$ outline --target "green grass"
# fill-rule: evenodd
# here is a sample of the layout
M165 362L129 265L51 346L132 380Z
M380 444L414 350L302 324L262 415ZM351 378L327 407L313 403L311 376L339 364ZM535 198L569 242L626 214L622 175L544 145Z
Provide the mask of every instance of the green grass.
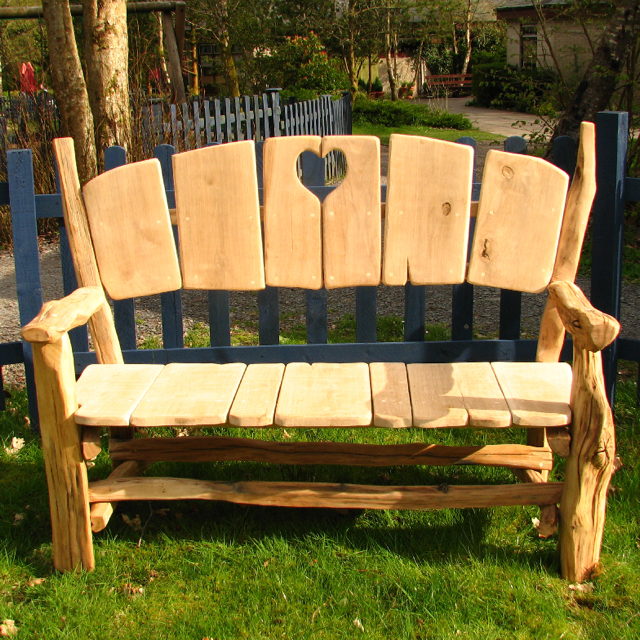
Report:
M40 446L25 422L25 393L13 392L8 411L0 414L0 620L13 619L19 628L17 639L139 639L169 638L173 640L291 638L468 639L472 640L640 638L640 551L639 500L640 410L634 406L635 384L625 380L618 390L618 446L625 466L615 476L604 539L603 570L590 592L573 591L559 576L554 540L537 540L531 525L536 508L497 508L489 510L448 510L424 512L348 511L260 508L218 503L132 503L119 508L106 531L95 536L97 569L91 574L60 575L52 571L46 488ZM494 469L362 469L225 464L216 465L159 465L155 471L209 478L259 477L273 479L438 483L452 478L459 483L510 481L509 473ZM427 433L428 440L455 444L506 440L504 432L451 430ZM340 430L341 437L355 442L371 435L376 442L410 438L408 431ZM103 477L109 472L106 456L100 456L90 476ZM305 429L299 437L311 440L338 434ZM17 453L6 453L13 437L23 437L27 444ZM263 434L270 438L298 437L272 428ZM336 333L351 331L348 318ZM399 331L392 322L384 337Z
M353 124L353 134L358 135L372 135L377 136L381 139L381 143L387 145L389 142L389 138L392 133L397 133L409 135L417 135L451 141L454 141L464 136L472 137L478 141L493 141L500 142L506 138L500 135L487 132L477 129L458 129L436 128L414 125L401 125L390 127L382 125L366 124Z

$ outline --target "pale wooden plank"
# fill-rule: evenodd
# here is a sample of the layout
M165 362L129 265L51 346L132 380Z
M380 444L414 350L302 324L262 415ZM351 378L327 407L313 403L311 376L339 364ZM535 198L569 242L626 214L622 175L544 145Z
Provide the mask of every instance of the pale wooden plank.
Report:
M374 415L372 424L377 427L386 427L399 428L412 426L412 412L406 368L405 363L371 363L369 366L371 382L371 389Z
M563 484L558 482L531 484L499 485L391 486L319 483L313 482L279 482L263 481L227 482L173 478L148 477L144 478L123 478L102 480L89 483L90 502L137 500L180 500L191 499L220 500L243 504L297 507L395 509L420 510L424 509L490 507L498 506L555 504L560 500Z
M325 288L355 286L371 286L380 284L381 257L380 140L373 136L327 136L322 139L322 157L334 150L340 150L346 158L347 172L343 182L325 198L322 205L323 270Z
M366 426L371 424L372 417L369 369L366 363L309 363L295 362L286 366L276 409L275 425L287 427L317 427Z
M130 416L142 397L163 369L163 365L131 364L107 364L103 365L90 365L84 370L77 383L77 395L79 407L75 414L75 420L77 424L93 426L129 426Z
M247 366L229 413L228 423L235 426L272 426L276 403L285 367L282 363L260 363Z
M174 155L172 159L173 164L177 219L180 239L180 255L185 289L238 290L257 290L265 287L261 229L254 142L243 141L228 144L212 146Z
M490 363L484 362L462 362L452 364L453 370L453 376L463 398L464 405L469 415L469 427L511 427L511 413Z
M470 146L422 137L393 134L390 139L390 148L382 282L389 285L404 285L408 278L414 285L463 283L465 277L473 168L473 150Z
M453 365L449 364L430 363L424 364L407 364L407 369L413 414L413 427L464 427L468 425L469 418L461 392L455 380Z
M302 185L297 175L296 162L302 152L311 151L319 155L321 150L321 136L290 136L268 138L264 143L264 218L266 283L271 286L301 287L311 289L322 288L322 251L321 206L320 201Z
M566 363L541 363L493 362L492 366L510 409L514 425L522 426L545 427L562 426L571 423L571 410L569 405L571 393L572 377L571 367Z
M115 168L96 177L84 186L83 193L96 258L102 283L112 299L123 299L171 291L181 288L182 284L160 165L156 158Z
M172 363L165 367L132 414L131 425L142 427L165 426L211 426L225 424L230 407L245 369L247 365L240 363L221 364L205 363L190 364L186 363Z
M527 292L540 292L549 284L554 267L569 178L566 173L540 158L491 150L485 162L478 214L467 279L469 283Z

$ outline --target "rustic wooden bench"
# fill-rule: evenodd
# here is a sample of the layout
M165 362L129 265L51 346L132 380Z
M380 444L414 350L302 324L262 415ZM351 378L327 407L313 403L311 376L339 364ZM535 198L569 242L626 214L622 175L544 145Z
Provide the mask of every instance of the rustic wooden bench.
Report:
M425 85L428 92L433 93L441 89L450 90L460 93L469 93L472 86L472 74L441 74L437 75L429 75L425 77Z
M242 504L342 508L411 509L513 505L541 505L541 534L554 531L559 503L562 575L571 580L584 580L598 563L608 486L614 461L614 425L603 387L600 352L620 331L616 320L594 309L573 282L594 192L594 125L582 125L577 172L570 186L567 174L541 159L491 150L487 156L479 202L471 201L473 150L464 145L398 134L391 137L386 203L381 204L379 140L362 136L299 136L268 139L264 145L264 198L260 205L253 141L236 142L178 154L173 157L176 208L170 212L158 160L133 163L104 173L80 188L71 139L54 141L66 226L80 288L62 300L48 302L22 333L33 346L42 439L50 495L54 565L60 570L94 567L92 533L104 529L118 500L221 499ZM261 291L266 287L323 288L452 284L465 282L526 292L548 292L535 362L426 362L397 344L346 345L337 350L289 349L279 346L233 347L219 361L124 364L107 296L116 300L184 289ZM295 464L339 464L375 466L475 464L508 467L524 482L491 486L409 486L250 481L224 482L143 476L145 465L160 460L205 461L235 460ZM416 440L408 444L384 445L341 442L275 442L223 436L142 437L154 427L344 427L412 429ZM323 156L338 148L347 156L347 177L321 201L298 181L295 163L304 150ZM439 427L500 429L513 426L528 429L528 444L452 446L424 444L425 430ZM68 330L89 322L98 361L76 378ZM97 455L102 428L111 429L110 454L116 465L109 478L88 483L86 462ZM555 453L568 458L563 482L547 481ZM566 330L573 335L573 366L558 362Z

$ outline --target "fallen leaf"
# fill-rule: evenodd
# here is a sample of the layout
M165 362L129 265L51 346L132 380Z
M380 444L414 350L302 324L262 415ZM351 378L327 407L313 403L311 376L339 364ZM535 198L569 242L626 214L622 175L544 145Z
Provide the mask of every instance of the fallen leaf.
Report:
M18 526L25 518L25 514L23 513L16 513L15 515L14 513L13 524L14 526Z
M286 439L290 439L292 436L288 433L286 429L283 429L283 437Z
M353 621L354 626L363 632L365 631L364 627L359 618L355 618Z
M133 518L129 518L128 514L122 514L122 519L125 524L130 527L137 532L142 530L142 520L138 514Z
M22 438L12 437L10 446L5 448L5 452L9 455L14 455L18 453L25 445L25 440Z
M43 583L47 579L43 578L32 578L27 582L27 586L31 587L39 585Z
M8 637L16 635L18 632L18 627L15 626L14 620L8 619L4 619L0 625L0 637Z
M540 525L540 519L536 517L532 517L531 520L532 524L535 529L538 529Z
M586 582L588 583L574 583L569 585L568 588L570 590L583 593L589 593L593 592L594 588L594 584Z

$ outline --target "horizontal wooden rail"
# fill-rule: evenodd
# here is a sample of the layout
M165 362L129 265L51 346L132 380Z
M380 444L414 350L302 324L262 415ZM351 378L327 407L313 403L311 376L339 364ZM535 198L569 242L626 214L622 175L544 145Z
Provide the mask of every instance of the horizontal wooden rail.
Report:
M282 464L321 464L375 466L416 465L476 465L499 466L515 469L527 469L550 470L552 466L552 453L550 449L523 445L451 446L416 443L395 445L383 445L330 442L278 442L229 437L181 437L177 438L143 438L127 441L112 441L109 448L113 460L138 460L147 462L166 461L189 462L230 461L246 461Z
M240 504L270 506L333 508L405 509L409 510L451 508L475 508L499 506L556 504L560 500L563 483L553 483L504 485L430 486L385 486L299 482L226 482L171 478L127 478L97 481L89 484L90 503L141 500L178 500L191 499L225 501Z

